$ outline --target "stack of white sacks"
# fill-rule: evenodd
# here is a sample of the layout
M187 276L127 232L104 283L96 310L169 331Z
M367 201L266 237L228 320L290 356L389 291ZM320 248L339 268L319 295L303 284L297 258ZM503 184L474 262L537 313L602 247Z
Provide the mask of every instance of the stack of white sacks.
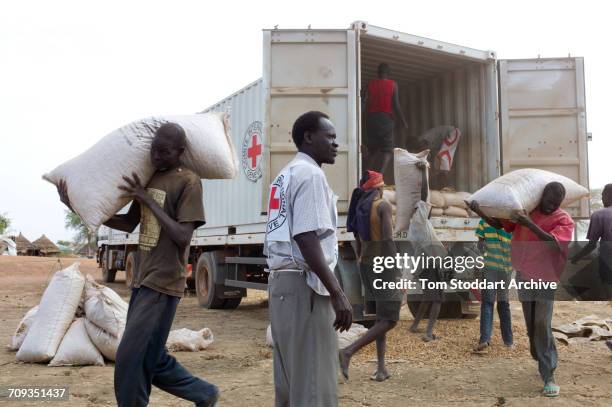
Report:
M48 363L49 366L104 365L104 359L114 361L119 343L126 324L128 304L113 290L95 282L91 276L84 277L79 271L77 262L69 267L54 274L42 297L39 305L29 310L21 321L8 347L17 351L16 360L32 363ZM197 332L185 329L172 331L167 344L170 349L195 351L207 348L213 341L212 332L206 328Z

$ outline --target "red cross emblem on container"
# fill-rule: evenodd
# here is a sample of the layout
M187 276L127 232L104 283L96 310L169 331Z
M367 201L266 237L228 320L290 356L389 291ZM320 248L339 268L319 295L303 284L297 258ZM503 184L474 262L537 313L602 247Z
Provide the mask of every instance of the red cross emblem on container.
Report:
M249 125L242 142L242 167L247 178L251 181L256 182L262 176L261 165L263 157L262 124L258 120Z

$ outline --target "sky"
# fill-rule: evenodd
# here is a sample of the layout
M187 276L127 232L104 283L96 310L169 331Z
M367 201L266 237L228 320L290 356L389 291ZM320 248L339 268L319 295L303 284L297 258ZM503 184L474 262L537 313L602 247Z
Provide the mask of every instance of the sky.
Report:
M606 163L612 150L612 139L605 123L612 87L609 74L612 63L607 38L612 38L609 17L604 2L534 1L385 1L222 1L108 1L103 2L10 0L0 3L0 209L12 219L12 230L34 240L44 233L54 241L72 238L73 232L64 229L64 207L59 201L54 186L41 179L41 175L82 152L112 130L136 119L157 114L186 114L200 111L262 76L262 28L348 28L351 22L361 20L386 28L483 50L495 50L499 59L577 56L585 57L588 132L594 135L589 145L590 187L599 187L612 180Z

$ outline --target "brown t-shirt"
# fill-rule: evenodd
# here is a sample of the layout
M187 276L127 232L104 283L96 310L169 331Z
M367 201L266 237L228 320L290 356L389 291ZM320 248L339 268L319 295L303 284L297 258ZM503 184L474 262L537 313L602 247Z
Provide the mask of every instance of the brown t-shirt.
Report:
M132 205L139 205L139 210L129 211L130 216L140 216L140 225L138 270L134 277L134 287L145 286L156 291L179 297L183 297L186 280L186 273L185 268L188 258L189 246L181 248L172 241L150 209L135 202ZM183 168L179 168L167 171L155 173L146 188L148 193L164 210L171 218L181 223L193 222L196 228L205 223L202 186L200 178L191 170Z

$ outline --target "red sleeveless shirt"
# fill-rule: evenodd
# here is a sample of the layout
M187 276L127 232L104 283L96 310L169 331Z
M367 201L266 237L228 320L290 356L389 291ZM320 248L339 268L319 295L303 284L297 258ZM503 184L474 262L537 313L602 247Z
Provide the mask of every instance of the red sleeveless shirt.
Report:
M375 79L368 82L368 113L383 112L392 115L393 111L392 106L392 100L395 83L392 79Z

